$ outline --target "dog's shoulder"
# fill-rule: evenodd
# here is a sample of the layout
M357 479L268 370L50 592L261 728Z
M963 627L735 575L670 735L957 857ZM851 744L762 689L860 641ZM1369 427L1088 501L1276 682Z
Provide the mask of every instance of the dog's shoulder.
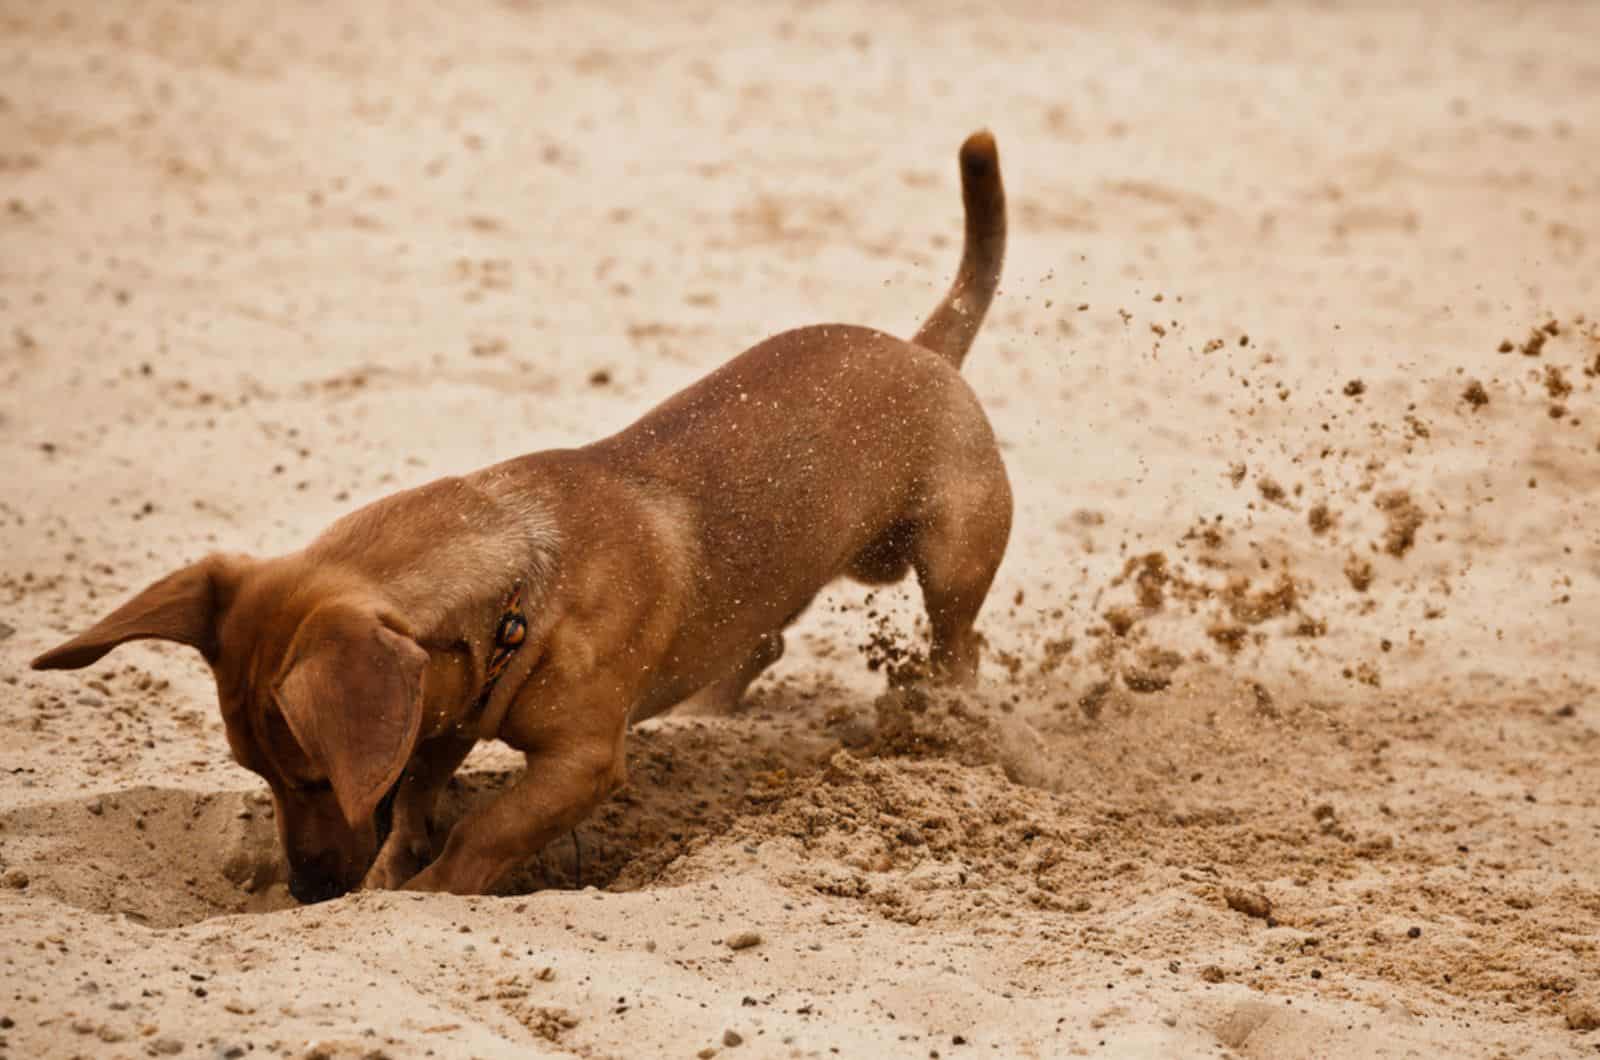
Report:
M337 520L305 549L306 559L357 571L402 609L420 630L429 630L458 608L477 609L485 600L498 601L515 585L536 593L555 571L561 536L551 507L532 490L516 487L507 476L478 474L444 478L381 498Z

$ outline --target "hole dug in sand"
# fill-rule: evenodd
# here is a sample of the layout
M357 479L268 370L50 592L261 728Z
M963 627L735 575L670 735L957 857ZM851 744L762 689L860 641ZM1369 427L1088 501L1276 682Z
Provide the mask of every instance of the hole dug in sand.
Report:
M267 790L207 792L166 788L142 787L23 807L0 815L0 865L11 884L93 913L119 915L152 927L182 926L217 916L292 908L270 797ZM630 784L600 808L579 828L576 852L571 837L561 837L505 883L500 893L520 894L585 885L631 889L647 883L694 840L721 829L750 806L749 791L815 768L838 744L780 720L743 717L707 722L671 720L643 727L630 738ZM486 749L450 785L440 803L434 846L471 806L492 797L521 773L520 757L502 748Z
M929 699L921 692L898 690L878 700L837 706L822 723L771 691L763 697L760 712L712 720L667 718L638 727L629 740L629 782L570 836L557 839L500 887L501 894L524 894L583 885L623 891L651 888L674 861L723 835L740 820L769 815L775 799L786 797L827 766L844 743L869 756L948 755L972 764L1009 763L1005 772L1033 781L1027 767L1042 753L1030 728L990 724L992 710L977 700ZM32 895L46 896L90 912L122 916L151 927L182 926L218 916L293 908L267 790L207 792L170 788L140 787L18 808L0 815L0 866ZM440 802L434 846L471 807L491 798L521 773L521 757L502 747L484 747L451 783Z

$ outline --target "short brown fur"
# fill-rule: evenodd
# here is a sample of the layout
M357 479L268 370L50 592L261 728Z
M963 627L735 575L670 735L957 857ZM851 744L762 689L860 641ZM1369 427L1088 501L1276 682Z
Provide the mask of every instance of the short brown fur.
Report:
M916 570L929 615L935 676L969 684L978 672L975 620L1007 545L1013 502L991 425L958 370L996 289L1005 242L1004 200L994 139L980 131L960 151L967 227L962 262L950 291L910 343L867 328L831 324L791 330L762 342L612 436L582 448L540 452L384 498L337 522L301 552L269 560L214 554L155 583L89 630L34 660L37 669L86 667L126 640L157 637L195 646L212 666L232 753L272 787L294 894L311 901L363 886L479 894L578 822L623 781L626 726L686 702L697 710L726 710L782 651L782 632L829 582L842 575L882 584ZM493 737L525 753L528 769L512 786L456 823L435 859L428 824L441 788L476 741ZM528 626L525 640L479 710L501 606L520 588ZM373 808L393 788L393 829L379 850Z

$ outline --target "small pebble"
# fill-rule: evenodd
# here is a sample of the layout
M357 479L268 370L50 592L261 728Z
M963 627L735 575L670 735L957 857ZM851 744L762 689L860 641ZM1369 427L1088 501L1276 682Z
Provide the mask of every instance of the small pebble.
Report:
M754 931L743 931L729 937L726 941L726 945L731 949L736 951L750 948L761 944L763 940L761 935Z
M1421 927L1413 926L1407 930L1407 936L1412 939L1415 939L1420 937L1422 933Z
M184 1044L177 1040L169 1037L163 1037L155 1040L151 1045L157 1053L164 1055L175 1055L184 1051Z
M731 1048L740 1046L743 1042L743 1037L736 1031L732 1029L726 1029L722 1039L724 1046Z
M1569 1028L1576 1031L1585 1032L1600 1029L1600 994L1584 992L1580 990L1567 998L1563 1006L1564 1015Z
M14 868L7 871L3 878L5 886L18 890L27 888L30 882L28 874L24 870Z
M1272 911L1271 901L1263 893L1234 888L1227 888L1224 892L1224 897L1228 907L1249 917L1259 919L1268 919Z

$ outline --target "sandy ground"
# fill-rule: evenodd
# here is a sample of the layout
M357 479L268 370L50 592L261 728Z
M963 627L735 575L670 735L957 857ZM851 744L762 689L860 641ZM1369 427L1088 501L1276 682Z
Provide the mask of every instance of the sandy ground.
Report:
M857 0L778 7L489 4L100 4L0 4L0 907L0 1056L47 1056L1576 1056L1600 1049L1600 701L1596 700L1600 321L1600 5L1309 4L973 5L904 10ZM1007 280L967 368L1001 435L1018 495L1017 532L983 622L991 647L983 693L957 701L883 692L922 643L912 589L831 591L798 626L789 654L732 719L661 719L636 731L627 790L570 839L558 842L502 896L466 899L367 893L302 910L284 892L264 785L229 760L204 664L182 648L133 645L82 675L32 675L24 662L167 570L215 548L284 552L366 499L532 449L594 439L773 330L836 319L910 333L947 283L960 243L954 148L983 124L998 134L1012 203ZM506 780L515 757L484 747L449 797L452 812Z

